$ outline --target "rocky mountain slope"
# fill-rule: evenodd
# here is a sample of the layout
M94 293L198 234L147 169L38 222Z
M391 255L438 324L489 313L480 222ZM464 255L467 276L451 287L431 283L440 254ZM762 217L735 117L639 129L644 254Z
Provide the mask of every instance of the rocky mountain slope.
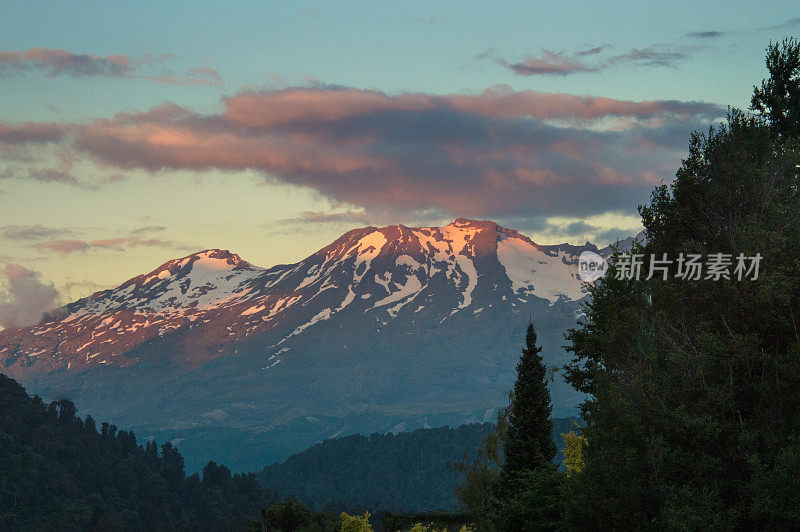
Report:
M511 385L525 326L531 318L539 330L548 364L559 365L567 360L561 347L563 331L573 325L586 292L577 276L576 258L585 249L609 254L592 246L540 246L521 234L490 222L459 219L445 227L411 228L402 225L352 230L299 263L262 269L225 250L208 250L170 261L151 272L58 309L35 327L0 331L0 370L21 381L33 392L49 397L69 396L84 410L146 433L194 439L219 429L219 434L244 433L275 442L271 449L258 451L269 461L334 435L490 420ZM580 399L558 379L552 385L555 415L571 415Z

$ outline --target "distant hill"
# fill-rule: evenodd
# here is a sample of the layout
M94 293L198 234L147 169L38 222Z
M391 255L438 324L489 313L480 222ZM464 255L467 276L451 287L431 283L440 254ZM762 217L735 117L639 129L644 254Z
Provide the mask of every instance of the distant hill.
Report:
M495 428L491 423L476 424L452 428L419 429L412 432L393 434L364 436L354 435L325 441L288 458L285 462L267 467L256 475L259 483L269 490L293 497L319 508L349 508L366 507L371 509L406 512L423 512L442 509L452 511L458 508L453 489L461 480L460 474L454 471L451 465L467 456L474 456L482 439ZM560 450L564 445L560 434L572 430L578 418L554 419L554 438Z
M162 445L160 454L154 441L139 446L133 433L119 431L112 425L102 422L99 433L90 415L85 420L77 417L74 405L68 399L46 404L37 397L29 397L24 388L10 378L0 375L0 528L4 530L70 530L103 529L167 530L178 529L229 530L247 528L248 520L258 516L260 509L277 501L277 496L265 492L256 482L253 475L231 475L227 468L211 462L204 468L203 475L185 476L182 456L169 444Z

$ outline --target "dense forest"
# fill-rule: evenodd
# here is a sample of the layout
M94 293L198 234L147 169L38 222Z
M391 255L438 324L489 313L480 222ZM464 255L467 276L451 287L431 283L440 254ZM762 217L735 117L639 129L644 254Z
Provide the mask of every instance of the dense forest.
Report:
M420 429L407 433L363 436L355 435L325 441L288 458L284 463L269 466L257 474L258 482L269 490L293 497L319 508L329 505L345 508L368 508L374 513L381 510L407 512L423 512L437 510L455 511L458 505L454 490L462 474L453 466L458 462L471 459L483 439L494 430L494 424L468 424L457 428ZM579 419L555 419L552 439L561 447L562 435L574 428Z
M669 278L629 279L619 275L618 266L593 289L583 325L570 333L569 340L576 360L568 369L568 381L593 397L582 406L587 421L584 469L567 483L569 505L564 518L571 527L631 528L730 529L797 529L800 525L800 341L798 330L800 290L800 43L790 38L767 49L766 65L771 76L753 90L750 113L731 108L726 123L691 136L688 154L671 185L656 188L649 205L639 208L648 239L637 251L647 257L701 256L760 257L758 279L718 278L685 279L680 261L671 266Z
M0 518L0 523L5 530L60 529L166 529L187 528L202 524L203 529L229 530L246 528L248 520L259 515L259 509L277 502L278 497L263 490L252 475L234 475L224 466L209 462L200 475L185 476L182 456L169 442L161 446L149 441L140 446L133 433L118 430L105 422L98 428L91 417L78 418L73 404L66 399L46 404L39 398L28 396L23 387L8 377L0 374Z

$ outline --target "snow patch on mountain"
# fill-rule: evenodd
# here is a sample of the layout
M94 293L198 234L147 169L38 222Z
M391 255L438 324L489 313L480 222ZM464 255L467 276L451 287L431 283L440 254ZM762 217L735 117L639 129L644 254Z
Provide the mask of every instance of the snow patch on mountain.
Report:
M578 300L587 295L580 280L577 276L577 266L574 261L575 257L559 251L555 256L547 254L531 243L520 238L502 235L497 244L497 256L512 284L513 289L518 295L531 294L554 303L560 299Z

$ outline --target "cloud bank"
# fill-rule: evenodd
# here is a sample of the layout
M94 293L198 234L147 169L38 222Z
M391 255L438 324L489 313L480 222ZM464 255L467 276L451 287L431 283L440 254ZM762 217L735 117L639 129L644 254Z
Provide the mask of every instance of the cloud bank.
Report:
M499 86L478 94L434 95L414 92L396 95L344 87L323 87L240 93L224 100L224 112L207 116L170 104L136 114L122 114L78 128L73 146L102 164L120 169L171 170L259 170L272 180L310 189L337 203L358 206L373 212L413 212L429 210L473 216L517 215L523 213L590 212L629 207L644 199L653 185L670 178L686 148L690 131L724 115L725 109L709 103L670 101L633 101L513 90Z
M3 271L7 286L6 293L0 297L0 326L7 328L28 326L38 323L45 312L54 308L59 298L59 293L53 285L42 281L38 273L27 269L18 264L7 264Z
M257 170L271 183L282 183L308 189L351 213L340 218L358 219L426 213L489 217L560 214L588 214L628 208L645 200L654 185L671 178L685 152L690 130L703 128L726 113L718 104L669 100L641 101L514 90L501 85L476 94L385 93L348 87L317 86L243 92L223 99L224 110L215 114L201 114L170 103L139 113L124 113L82 124L0 124L0 148L10 141L21 147L51 143L62 153L60 166L28 170L28 179L76 185L70 172L76 160L88 160L113 175L114 171L143 170L155 173L173 170ZM67 254L103 246L93 241L52 240L40 248ZM8 174L25 178L21 171ZM125 245L144 245L130 240Z

